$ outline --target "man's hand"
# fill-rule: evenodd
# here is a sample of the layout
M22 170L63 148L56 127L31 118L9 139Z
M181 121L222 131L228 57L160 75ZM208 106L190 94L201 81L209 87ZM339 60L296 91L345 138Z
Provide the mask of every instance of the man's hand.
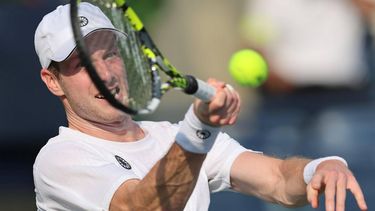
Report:
M231 125L235 123L237 119L240 109L240 99L239 95L231 86L224 83L225 82L218 81L214 79L210 79L206 82L216 88L216 94L210 103L206 103L201 101L197 99L194 103L194 111L198 118L204 123L212 126L216 126Z
M353 194L355 198L360 209L364 211L368 209L361 189L357 181L350 170L341 161L335 160L327 160L319 164L310 182L307 186L307 196L308 200L313 208L317 208L318 206L319 193L324 191L325 195L325 206L327 211L344 211L345 209L346 190L349 189Z
M375 11L375 2L372 0L352 0L352 1L357 7L361 12L364 17L371 23L371 18L373 18Z

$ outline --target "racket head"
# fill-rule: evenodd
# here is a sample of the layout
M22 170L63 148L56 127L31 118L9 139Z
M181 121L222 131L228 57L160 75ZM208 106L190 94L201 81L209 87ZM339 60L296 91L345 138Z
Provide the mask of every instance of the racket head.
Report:
M123 10L118 8L114 2L110 0L88 0L78 4L76 0L72 0L70 9L71 21L77 51L81 61L81 65L85 67L91 79L100 93L98 97L106 99L113 106L131 115L152 113L158 106L161 96L161 83L157 68L150 64L149 58L146 57L137 33L125 16ZM96 22L101 20L95 20L98 16L109 22L105 27L100 27L88 30L84 28L91 21ZM84 7L91 7L93 5L101 9L94 14L83 16L79 11Z

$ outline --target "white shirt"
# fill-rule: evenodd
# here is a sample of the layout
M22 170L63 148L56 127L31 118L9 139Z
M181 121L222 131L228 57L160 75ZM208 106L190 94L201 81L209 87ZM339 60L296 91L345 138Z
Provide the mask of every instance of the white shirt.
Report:
M65 127L60 127L58 136L51 138L38 154L33 169L36 198L38 210L72 210L76 211L83 210L97 211L108 210L112 196L121 184L130 179L141 179L148 173L155 163L165 155L174 142L174 138L179 126L166 122L138 122L146 134L145 138L135 142L114 142L93 137ZM247 150L225 133L221 133L218 137L214 146L207 156L202 168L195 188L184 210L191 211L208 210L210 199L210 192L225 190L230 188L230 169L233 162L238 155Z

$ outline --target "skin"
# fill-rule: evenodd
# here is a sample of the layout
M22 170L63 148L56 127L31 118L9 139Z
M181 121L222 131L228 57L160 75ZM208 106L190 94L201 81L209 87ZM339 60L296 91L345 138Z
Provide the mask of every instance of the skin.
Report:
M345 210L346 189L350 191L356 200L360 210L367 210L367 206L361 188L352 173L341 161L333 160L328 160L319 164L311 181L307 186L303 180L303 171L304 167L310 160L303 158L299 158L295 157L283 160L259 154L243 152L235 161L232 167L231 174L231 181L233 189L242 193L256 196L266 201L280 204L287 207L296 207L309 204L314 208L318 208L320 194L325 194L325 199L324 204L327 211L341 211Z
M363 16L369 23L369 24L373 23L373 19L372 21L375 11L375 2L371 0L352 0L353 4L359 9Z
M348 168L339 161L326 161L320 164L310 184L306 185L303 180L302 172L304 167L309 160L298 158L283 160L244 151L235 161L232 167L230 176L233 189L242 193L259 197L267 201L293 207L309 203L314 207L318 206L318 193L326 193L326 210L344 210L345 192L347 188L353 193L361 210L367 210L362 192L356 180ZM144 131L126 114L115 109L104 100L100 98L100 94L91 81L84 67L80 65L77 53L73 52L71 56L58 64L59 74L55 74L49 69L41 69L41 77L50 91L60 98L65 108L69 127L95 137L118 142L133 142L142 139L145 135ZM128 180L119 186L110 203L110 210L183 210L194 188L203 162L206 156L205 154L197 154L186 151L177 144L173 144L165 156L159 160L142 180L134 179ZM240 99L238 93L224 83L210 78L207 82L216 88L216 94L210 103L205 103L199 100L194 101L194 112L201 121L212 126L232 125L236 122L240 109ZM127 94L127 85L123 75L124 66L118 57L117 51L107 46L97 45L96 39L94 35L91 40L89 39L91 58L97 68L101 77L109 89L119 88L116 97L121 100Z

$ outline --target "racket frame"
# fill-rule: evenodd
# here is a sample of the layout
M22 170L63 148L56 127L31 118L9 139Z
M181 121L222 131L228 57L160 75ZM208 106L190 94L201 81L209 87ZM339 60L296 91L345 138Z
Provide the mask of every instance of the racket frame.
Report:
M149 61L152 87L152 98L148 101L146 109L136 110L128 107L117 101L104 84L101 79L92 63L88 53L80 27L78 13L78 0L70 0L71 7L70 10L71 23L77 50L82 63L86 68L89 75L98 90L111 105L131 115L144 114L149 114L156 110L164 93L171 89L179 89L187 94L196 96L204 101L209 102L215 93L215 89L204 82L190 75L183 75L163 56L154 43L139 17L131 7L127 3L125 0L115 0L112 6L123 11L125 17L132 26L140 42L143 53ZM167 82L162 83L159 75L159 71L165 72L164 73L171 78Z

